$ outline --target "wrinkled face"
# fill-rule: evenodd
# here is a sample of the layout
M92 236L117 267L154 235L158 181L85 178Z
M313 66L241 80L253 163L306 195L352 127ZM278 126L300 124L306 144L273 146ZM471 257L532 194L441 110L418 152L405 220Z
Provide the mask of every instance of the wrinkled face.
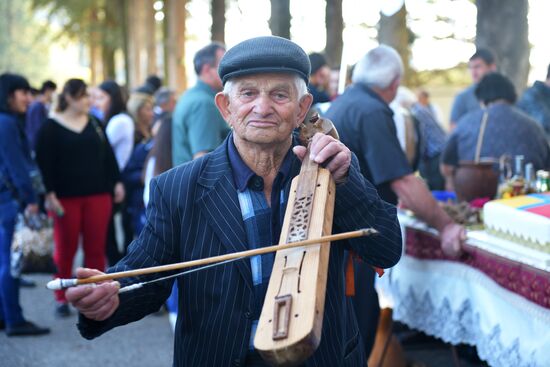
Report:
M95 107L101 111L102 111L104 115L108 114L110 108L111 100L110 96L106 92L99 88L98 88L94 90L93 103L94 107Z
M263 145L273 145L289 142L292 131L302 122L311 104L312 98L308 93L300 101L294 77L288 74L270 73L242 77L235 80L229 95L218 93L216 97L216 103L223 117L234 130L235 141L242 140L248 143Z
M28 107L31 102L31 95L30 91L21 89L16 89L13 93L8 99L8 106L11 111L18 114L22 114L26 112Z
M494 71L496 69L494 64L487 64L483 59L477 58L469 61L468 66L472 79L474 83L478 83L487 73Z

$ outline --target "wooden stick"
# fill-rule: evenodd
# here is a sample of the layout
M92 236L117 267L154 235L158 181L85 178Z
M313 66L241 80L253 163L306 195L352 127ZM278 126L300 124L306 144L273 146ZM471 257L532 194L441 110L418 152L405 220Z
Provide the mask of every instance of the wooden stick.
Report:
M255 249L232 253L201 259L165 265L106 274L79 279L56 279L48 283L47 288L54 290L79 285L94 283L126 277L131 277L159 272L163 272L210 264L234 259L254 256L286 249L329 242L365 236L378 233L375 229L370 228L347 232L289 243L269 246Z

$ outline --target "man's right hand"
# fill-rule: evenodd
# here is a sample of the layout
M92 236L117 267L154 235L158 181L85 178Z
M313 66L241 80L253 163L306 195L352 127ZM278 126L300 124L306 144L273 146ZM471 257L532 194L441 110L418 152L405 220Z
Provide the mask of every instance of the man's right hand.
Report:
M441 245L443 253L450 257L457 258L461 255L463 246L466 239L466 231L463 226L453 222L447 224L440 233L441 241Z
M119 305L118 291L120 287L119 283L115 281L110 281L99 284L95 287L88 285L79 286L67 289L66 294L67 300L81 313L87 318L98 321L102 321L108 318L115 312ZM97 270L85 268L78 268L76 272L77 278L87 278L92 276L105 274Z

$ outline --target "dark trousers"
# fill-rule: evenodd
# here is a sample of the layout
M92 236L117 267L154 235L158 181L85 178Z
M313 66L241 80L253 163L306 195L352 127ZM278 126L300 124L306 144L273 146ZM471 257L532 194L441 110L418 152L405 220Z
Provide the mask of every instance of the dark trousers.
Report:
M380 314L380 310L377 293L374 286L375 273L372 267L366 263L361 261L354 261L355 285L355 295L352 299L361 336L364 343L366 358L368 358L372 350L374 343Z
M19 324L24 321L21 308L19 302L19 280L12 277L10 264L11 258L11 247L18 210L18 204L14 201L0 202L0 320L3 320L7 326L11 326Z
M125 204L115 204L110 219L107 233L106 246L106 254L109 267L114 265L125 256L127 248L131 242L134 236L133 232L132 219L125 207ZM118 212L122 215L122 228L124 236L122 247L122 251L120 251L117 239L115 225L114 217Z

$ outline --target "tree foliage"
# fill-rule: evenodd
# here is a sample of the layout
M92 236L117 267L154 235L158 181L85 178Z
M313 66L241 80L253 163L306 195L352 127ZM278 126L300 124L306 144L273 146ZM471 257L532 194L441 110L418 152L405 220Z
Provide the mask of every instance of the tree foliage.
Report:
M31 0L33 9L46 11L50 20L54 20L61 24L61 28L57 35L65 35L79 40L85 43L90 42L97 32L101 35L101 40L111 47L117 47L121 46L120 33L120 19L115 16L118 11L116 4L124 0Z
M50 39L49 32L43 30L38 21L35 20L31 11L29 0L4 0L0 2L0 13L4 17L4 21L0 22L0 73L9 71L22 74L29 78L30 82L36 85L46 78L50 78L49 71L49 49Z

